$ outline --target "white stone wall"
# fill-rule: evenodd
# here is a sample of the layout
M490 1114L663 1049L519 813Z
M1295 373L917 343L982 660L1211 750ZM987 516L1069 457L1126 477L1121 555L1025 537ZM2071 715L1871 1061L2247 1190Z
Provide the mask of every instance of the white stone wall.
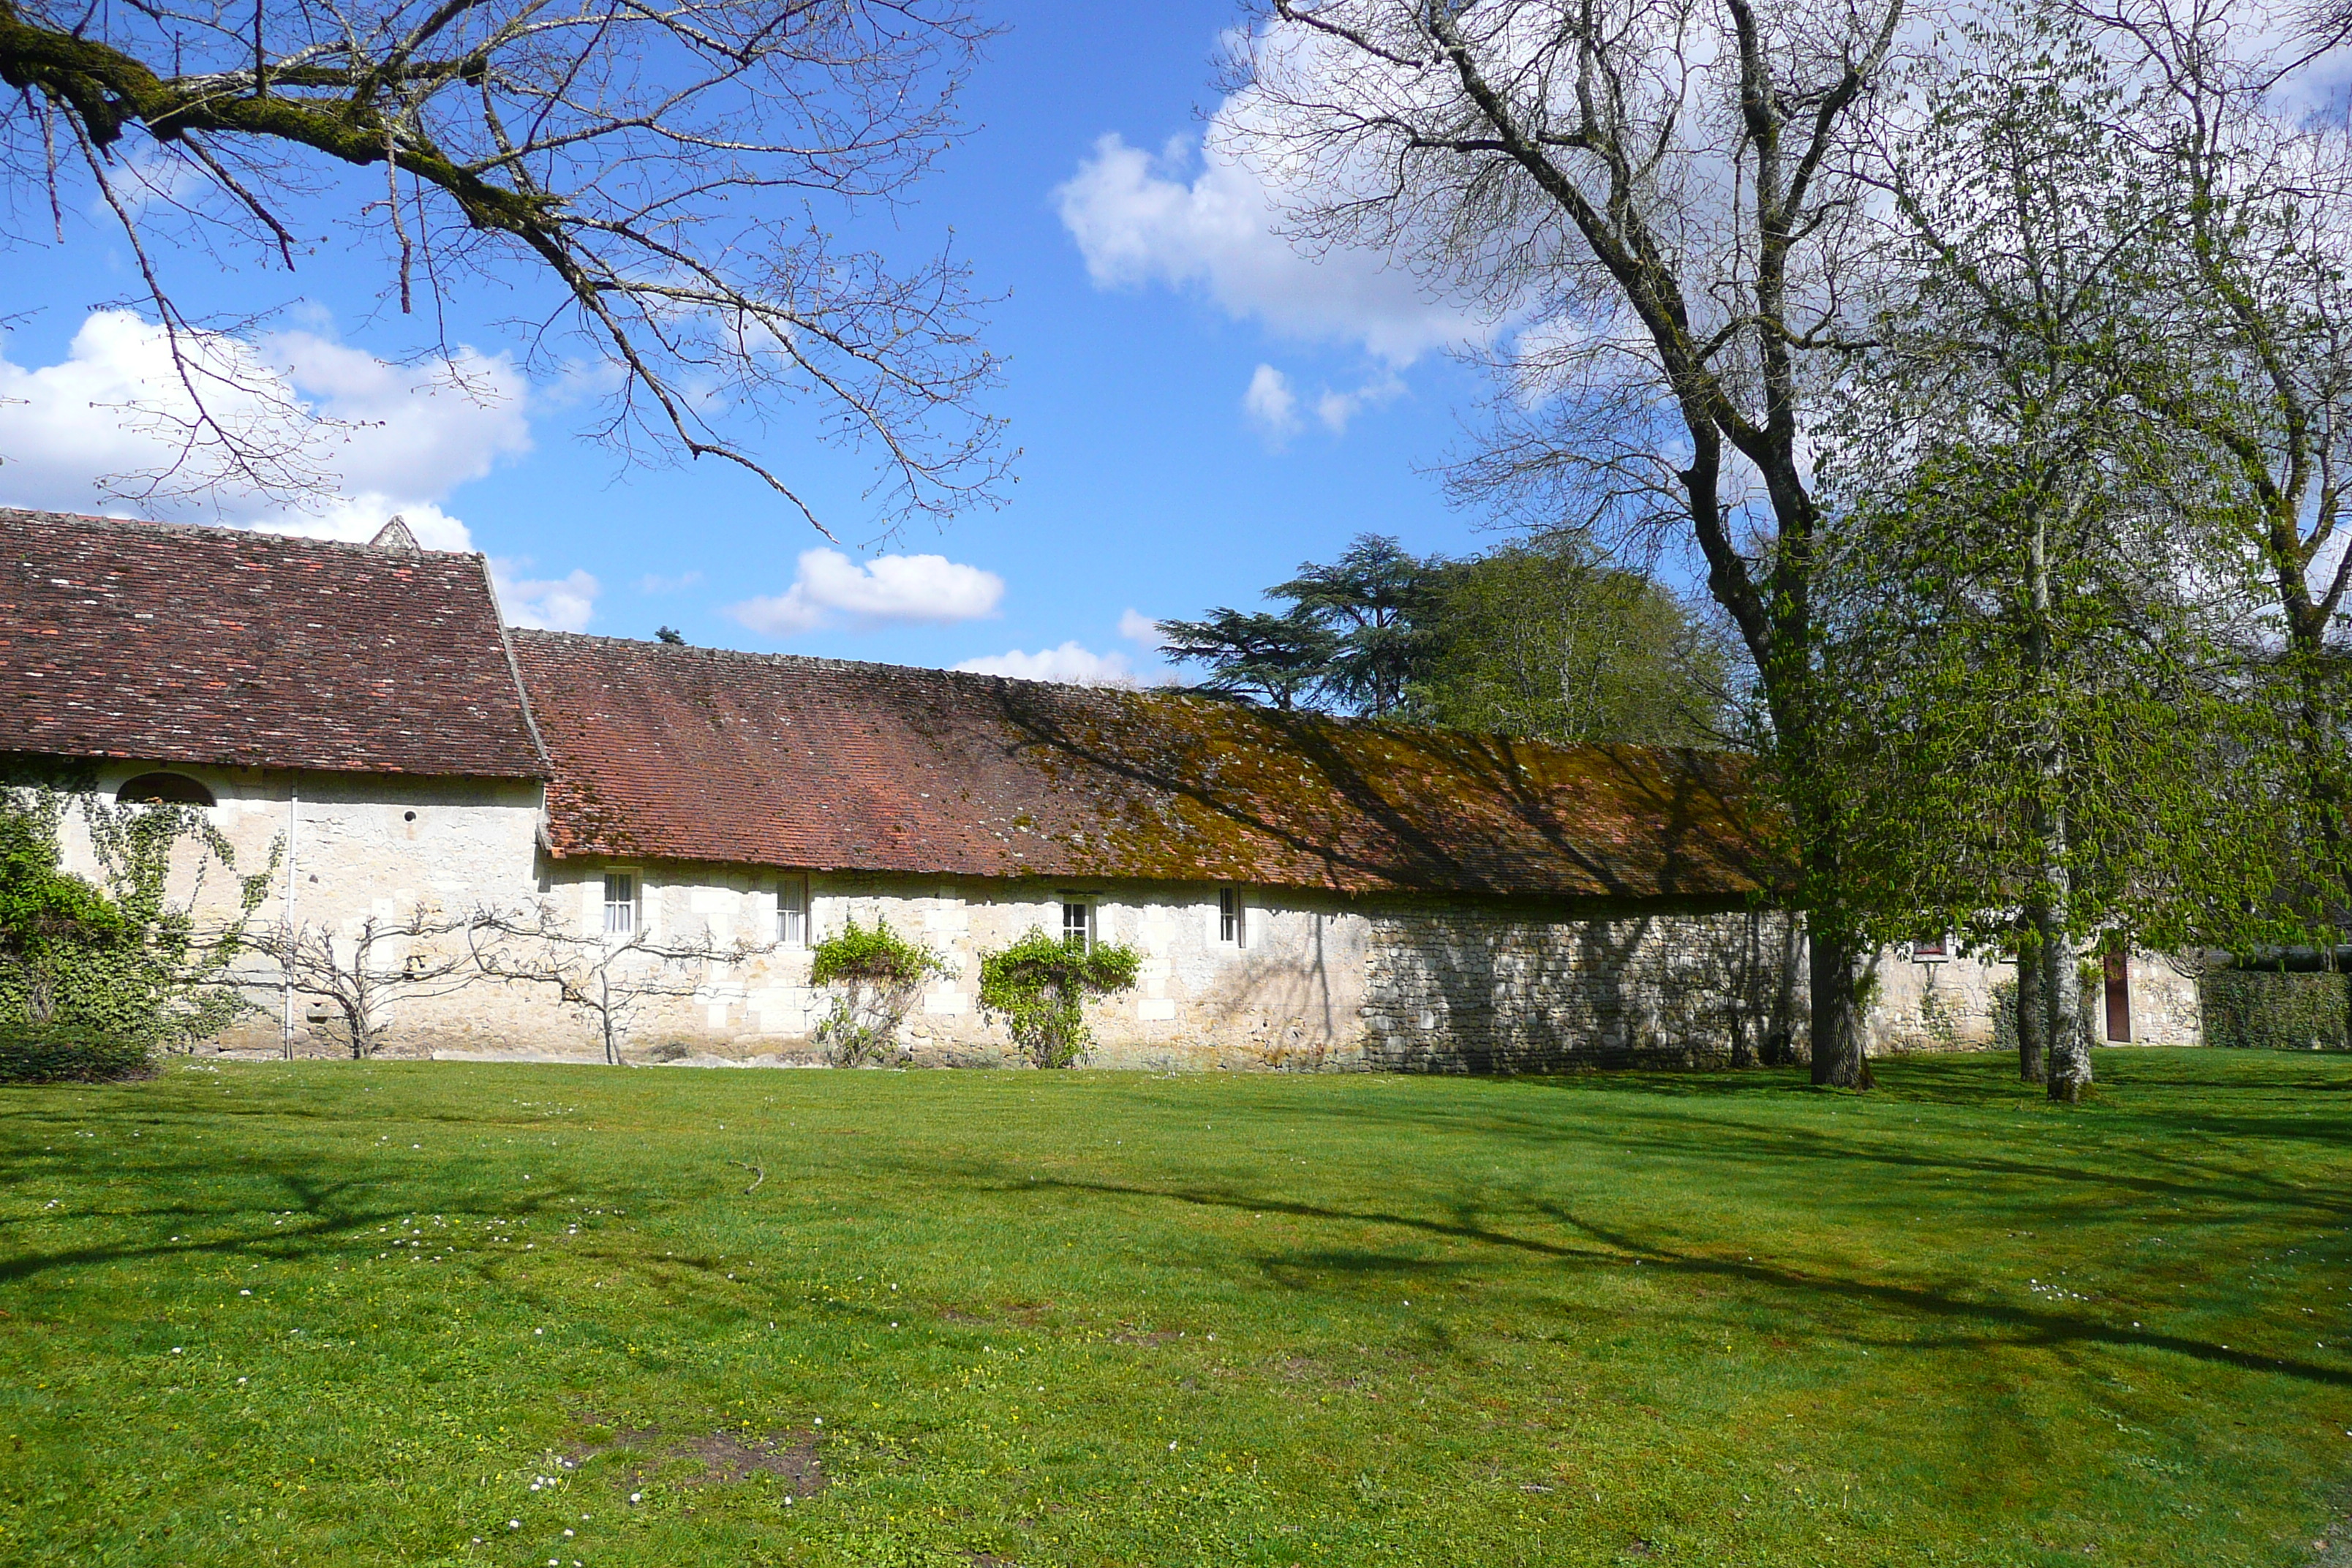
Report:
M1355 901L1333 895L1244 889L1244 942L1222 941L1216 886L1103 880L1075 884L816 873L807 875L811 936L879 919L940 951L952 973L927 988L903 1035L917 1063L984 1065L1014 1060L1009 1034L977 1009L979 956L1035 926L1058 933L1066 898L1093 903L1097 939L1134 945L1144 958L1136 989L1089 1007L1097 1066L1163 1068L1528 1070L1599 1061L1715 1062L1768 1051L1776 1037L1804 1047L1802 936L1790 917L1775 913L1634 913L1610 910L1533 911L1432 900ZM366 918L543 906L583 934L602 930L604 874L625 868L638 877L644 925L656 942L709 932L721 946L740 938L768 950L706 973L692 995L650 1001L633 1021L629 1055L751 1062L814 1061L808 1033L830 1003L809 984L809 949L774 942L780 870L665 862L551 861L537 848L541 792L536 784L174 767L215 793L213 818L249 868L290 837L292 880L282 865L255 920L274 925L292 898L295 919L351 935ZM394 995L384 1016L394 1054L602 1057L598 1030L541 986L478 980L441 996ZM1991 1047L1993 994L2011 967L1962 957L1928 964L1899 948L1883 954L1868 1027L1873 1053ZM2130 959L2134 1043L2198 1044L2200 1023L2195 978L2162 956L2139 953ZM248 973L257 1010L219 1042L227 1048L275 1049L282 1040L283 994L274 970L258 962ZM297 1048L322 1055L342 1049L340 1018L321 999L295 997ZM68 829L68 868L95 873L87 839ZM117 763L99 770L106 795L148 765ZM231 890L215 874L205 895L216 907ZM2085 996L2095 1028L2105 1022L2095 985Z
M1013 1061L1010 1034L979 1012L977 994L981 952L1008 945L1032 926L1057 934L1066 898L1093 903L1097 940L1134 946L1143 960L1134 991L1088 1006L1097 1066L1171 1068L1213 1067L1307 1068L1352 1065L1358 1060L1367 921L1338 900L1244 890L1244 942L1221 940L1217 887L1101 880L1076 884L809 873L809 932L817 940L854 919L869 925L878 920L940 952L951 973L928 986L905 1028L904 1042L918 1063L979 1065ZM716 976L691 1003L666 1007L640 1031L639 1047L669 1047L740 1059L810 1058L807 1036L830 1002L809 984L811 954L803 947L774 947ZM716 941L774 941L778 879L789 872L617 861L556 865L548 898L572 920L599 921L604 873L627 868L640 879L646 927L654 937L689 937L707 929Z

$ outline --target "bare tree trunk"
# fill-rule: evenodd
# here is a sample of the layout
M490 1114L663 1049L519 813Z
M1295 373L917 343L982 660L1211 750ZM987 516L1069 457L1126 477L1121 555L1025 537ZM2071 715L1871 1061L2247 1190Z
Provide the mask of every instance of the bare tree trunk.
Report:
M2021 1081L2031 1084L2047 1084L2049 1077L2049 1038L2050 1018L2043 979L2040 934L2045 923L2046 911L2039 904L2028 908L2020 937L2016 977L2016 1028Z

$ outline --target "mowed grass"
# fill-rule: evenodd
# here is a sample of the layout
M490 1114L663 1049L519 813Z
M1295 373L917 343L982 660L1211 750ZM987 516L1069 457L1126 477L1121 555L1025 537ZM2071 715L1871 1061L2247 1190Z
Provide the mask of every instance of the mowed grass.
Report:
M1989 1058L1889 1062L1873 1095L1817 1094L1787 1072L1532 1079L653 1070L397 1063L177 1065L141 1085L0 1089L0 1563L94 1564L702 1564L2056 1563L2203 1564L2307 1563L2352 1472L2352 1058L2148 1051L2103 1053L2095 1103L2053 1110Z

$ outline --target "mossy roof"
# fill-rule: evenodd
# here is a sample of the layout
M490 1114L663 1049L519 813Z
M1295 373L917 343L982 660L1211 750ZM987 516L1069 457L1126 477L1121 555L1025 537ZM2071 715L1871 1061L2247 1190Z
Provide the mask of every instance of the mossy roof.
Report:
M1772 879L1739 759L1721 753L1627 746L1580 747L1272 710L1191 693L1075 687L930 669L697 648L558 633L515 631L516 658L555 771L549 795L549 848L558 858L670 859L835 870L998 878L1137 879L1376 892L1633 899L1727 899L1755 892Z

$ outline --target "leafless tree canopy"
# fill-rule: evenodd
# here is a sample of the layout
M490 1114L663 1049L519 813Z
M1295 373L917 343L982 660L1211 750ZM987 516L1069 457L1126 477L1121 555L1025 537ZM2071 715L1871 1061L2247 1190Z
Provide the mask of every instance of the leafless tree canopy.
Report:
M1607 521L1687 542L1705 562L1709 590L1751 654L1784 773L1815 773L1813 591L1823 520L1807 474L1808 395L1850 331L1844 286L1861 237L1852 161L1905 16L1904 0L1271 0L1234 62L1231 146L1277 181L1300 238L1384 249L1446 290L1517 318L1493 437L1462 474L1474 492L1520 500L1554 526ZM1811 929L1813 1068L1817 1081L1864 1082L1851 954L1834 917L1841 857L1835 802L1792 801Z
M382 245L401 310L432 310L467 288L535 282L551 309L525 306L539 352L561 359L569 328L584 334L616 373L603 434L623 449L710 456L750 468L816 521L808 505L755 445L761 422L789 404L809 405L828 437L874 448L883 464L876 498L887 517L949 513L991 496L1004 469L997 424L974 409L994 365L978 342L966 271L946 254L906 269L830 232L865 205L893 203L949 142L957 87L984 31L959 0L0 0L0 169L12 203L10 239L64 234L65 213L93 185L134 245L152 310L171 328L184 387L199 406L215 402L236 366L210 354L178 306L160 225L296 267L322 199ZM244 425L196 416L187 447L253 486L300 488L289 454Z

